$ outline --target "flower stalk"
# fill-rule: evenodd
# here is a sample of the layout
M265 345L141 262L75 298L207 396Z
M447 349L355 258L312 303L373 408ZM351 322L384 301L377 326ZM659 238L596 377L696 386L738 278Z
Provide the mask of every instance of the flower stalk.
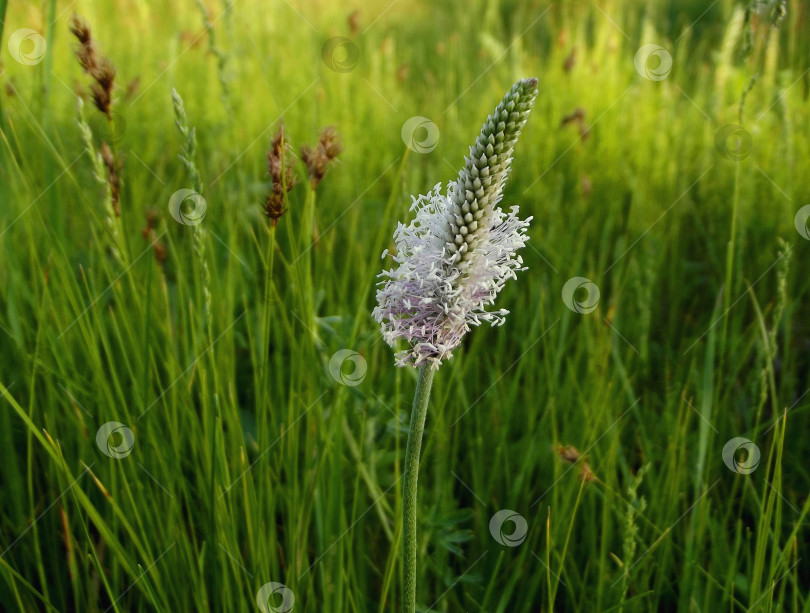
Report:
M431 388L435 370L426 365L419 367L418 379L411 416L411 424L407 444L404 470L403 521L404 565L403 611L410 613L415 611L417 544L417 485L420 454Z

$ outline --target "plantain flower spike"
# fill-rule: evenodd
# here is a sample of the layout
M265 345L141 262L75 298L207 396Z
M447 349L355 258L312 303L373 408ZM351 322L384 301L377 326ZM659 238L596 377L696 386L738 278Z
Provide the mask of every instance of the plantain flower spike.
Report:
M470 328L485 322L501 326L508 311L504 309L488 310L508 279L516 277L516 271L525 270L519 251L528 239L526 231L532 218L519 219L517 205L505 212L498 206L512 160L513 150L537 95L538 79L530 78L516 82L485 122L456 180L448 184L444 194L440 183L425 195L412 198L415 217L408 225L399 223L394 235L397 253L391 256L397 267L382 272L373 316L380 325L384 339L392 347L405 340L409 348L395 352L397 366L420 366L427 363L435 369L452 354Z

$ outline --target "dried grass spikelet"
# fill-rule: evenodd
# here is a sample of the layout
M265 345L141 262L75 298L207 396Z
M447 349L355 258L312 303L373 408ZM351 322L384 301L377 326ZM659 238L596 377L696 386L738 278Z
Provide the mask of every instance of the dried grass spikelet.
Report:
M107 182L110 193L110 198L114 213L116 217L120 217L119 203L120 189L120 178L118 165L112 152L106 142L102 142L101 154L107 174Z
M146 223L141 232L144 239L148 239L148 238L152 232L157 226L159 219L159 214L157 209L151 208L145 212Z
M578 462L582 457L579 451L574 447L569 445L565 446L558 444L553 448L558 456L564 461L571 464Z
M587 199L590 196L592 188L592 182L590 178L587 174L583 174L581 178L581 189L583 197Z
M585 110L581 107L577 107L573 112L563 117L560 125L564 126L570 123L574 123L579 130L581 139L586 141L589 135L589 130L585 122Z
M558 444L552 447L553 451L566 463L575 464L582 461L579 475L581 480L587 482L598 480L587 461L584 460L584 456L573 446L569 445L565 446Z
M347 18L347 22L350 32L352 36L356 36L360 33L361 23L361 13L360 9L356 9L350 13Z
M95 69L90 73L96 82L91 85L91 91L94 103L98 109L111 119L112 92L114 80L116 73L115 66L106 58L101 58Z
M568 123L575 122L580 123L584 120L585 114L585 110L581 107L577 107L574 111L564 117L561 122L561 125L567 125Z
M159 241L159 237L156 231L157 226L160 220L160 212L156 209L150 209L145 212L146 224L141 232L144 240L151 242L154 255L157 262L162 265L166 258L167 254L166 247Z
M83 19L74 14L71 18L69 25L70 30L80 43L75 53L77 59L85 72L92 77L94 81L91 85L91 92L95 106L111 120L112 91L116 74L116 69L113 63L107 58L99 53L87 22Z
M570 52L564 61L563 66L564 72L568 73L572 70L576 63L576 54L577 48L573 46Z
M268 172L271 178L271 191L267 196L264 207L265 213L272 221L274 227L277 223L279 218L287 212L284 206L286 194L290 191L297 182L292 166L288 161L290 157L290 147L285 137L283 122L279 122L278 128L271 142L271 147L267 154L268 166Z
M127 84L124 97L127 100L133 97L140 90L141 79L140 75L137 75Z
M590 482L598 479L587 462L584 462L580 470L580 479L586 482Z
M329 126L322 130L319 136L318 143L314 149L304 145L301 149L302 158L306 165L312 188L315 189L324 177L328 169L329 164L334 161L342 150L342 146L339 142L337 132L333 127Z

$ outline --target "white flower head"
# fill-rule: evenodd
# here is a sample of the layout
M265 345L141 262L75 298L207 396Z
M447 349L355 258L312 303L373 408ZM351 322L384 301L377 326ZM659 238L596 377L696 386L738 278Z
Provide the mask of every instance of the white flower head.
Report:
M485 122L456 181L448 184L444 194L440 182L427 194L413 198L414 219L407 226L399 223L394 235L397 251L392 257L398 267L383 272L373 316L380 323L384 340L393 347L403 339L410 347L395 354L398 366L428 364L437 369L443 359L449 359L470 327L486 321L493 325L501 325L508 310L488 310L507 280L516 277L516 271L524 269L522 259L516 252L529 240L526 231L531 219L519 220L517 205L505 212L498 206L512 159L512 152L536 97L538 80L533 78L516 82Z

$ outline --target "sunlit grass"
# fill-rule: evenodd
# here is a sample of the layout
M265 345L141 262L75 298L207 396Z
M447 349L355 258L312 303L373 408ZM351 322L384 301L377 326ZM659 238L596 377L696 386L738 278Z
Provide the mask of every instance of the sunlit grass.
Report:
M84 2L9 5L3 21L0 115L0 603L11 611L257 611L256 592L271 581L293 590L296 611L392 611L400 604L401 465L415 371L397 368L370 315L381 259L397 221L409 218L410 197L454 177L491 104L518 78L539 75L541 92L518 148L505 202L534 217L520 283L506 287L497 304L512 311L504 327L475 331L434 384L420 468L418 603L435 611L810 610L806 569L808 350L806 257L810 244L794 228L794 215L810 201L807 7L793 0L779 30L770 31L764 13L755 32L732 2L561 4L503 3L406 3L360 5L239 1L232 3ZM66 23L74 10L87 19L102 50L117 66L115 151L121 161L122 260L114 254L105 200L77 126L76 90L87 88ZM295 154L333 124L345 149L314 192L296 161L301 183L290 192L289 210L273 230L262 209L268 189L266 150L282 116ZM171 88L181 95L197 141L196 162L208 210L199 227L176 223L167 206L176 190L197 188L180 156L186 141L176 127ZM751 474L735 474L724 465L722 447L732 437L749 438L761 449L761 462ZM8 52L10 34L31 27L47 39L47 55L37 65L21 65ZM632 62L639 46L658 43L672 55L672 71L661 81L643 79ZM404 147L401 126L414 115L433 120L441 133L436 149L421 154ZM131 428L135 443L124 458L108 457L95 442L98 429L111 420ZM492 516L503 508L518 512L527 522L525 540L513 547L499 543L489 529ZM595 311L577 314L563 302L563 285L579 275L601 290ZM332 36L346 36L360 53L355 68L337 73L322 58L323 44ZM359 353L368 370L358 385L342 385L329 360L341 349ZM717 134L728 124L740 124L752 141L741 160ZM84 113L99 145L108 123L87 103ZM554 451L571 444L583 455L575 465ZM584 117L561 124L581 106ZM580 479L586 461L595 479Z

